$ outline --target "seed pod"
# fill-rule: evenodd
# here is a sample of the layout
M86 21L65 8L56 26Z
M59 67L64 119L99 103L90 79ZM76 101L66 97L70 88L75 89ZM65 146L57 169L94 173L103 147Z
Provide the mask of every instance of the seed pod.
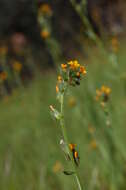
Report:
M72 175L76 172L70 171L64 171L62 172L66 175Z

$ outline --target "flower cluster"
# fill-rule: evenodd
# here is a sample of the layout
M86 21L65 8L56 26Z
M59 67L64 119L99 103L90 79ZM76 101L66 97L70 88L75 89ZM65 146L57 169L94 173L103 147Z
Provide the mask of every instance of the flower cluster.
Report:
M63 93L65 89L67 84L70 85L74 86L79 85L80 85L80 81L82 77L82 75L85 75L86 74L86 70L85 67L80 65L77 60L73 60L75 61L70 61L65 64L61 64L61 75L58 76L58 78L56 88L56 92L58 93L60 93L58 92Z
M108 87L103 85L102 87L101 85L101 88L96 90L96 101L99 101L100 100L102 105L103 105L107 102L108 102L111 91L112 90Z

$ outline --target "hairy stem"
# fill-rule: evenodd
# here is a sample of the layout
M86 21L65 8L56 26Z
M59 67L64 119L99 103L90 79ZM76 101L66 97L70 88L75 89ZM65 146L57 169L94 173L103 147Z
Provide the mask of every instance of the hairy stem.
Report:
M68 149L69 153L72 163L72 169L73 169L75 173L74 174L78 187L79 190L82 190L82 188L79 177L77 173L77 171L74 161L72 154L69 148L69 143L66 130L64 122L64 114L63 110L64 102L64 93L61 97L61 111L60 109L62 117L60 120L60 123L62 131L63 137Z

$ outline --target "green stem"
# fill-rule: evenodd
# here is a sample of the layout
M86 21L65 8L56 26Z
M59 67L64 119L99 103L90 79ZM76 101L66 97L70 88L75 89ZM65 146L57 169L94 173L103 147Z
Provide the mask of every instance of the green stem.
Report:
M61 97L61 112L62 118L60 119L60 123L61 127L64 140L67 146L67 148L69 152L70 157L72 162L72 169L73 169L75 173L74 176L75 176L78 187L79 190L82 190L82 188L79 177L77 171L74 161L72 154L69 148L69 143L66 130L64 122L64 115L63 111L64 101L64 93Z

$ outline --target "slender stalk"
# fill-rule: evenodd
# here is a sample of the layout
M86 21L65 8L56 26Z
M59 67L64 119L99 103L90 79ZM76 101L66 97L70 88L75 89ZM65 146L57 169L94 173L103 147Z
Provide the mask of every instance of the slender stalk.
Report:
M70 2L77 13L79 15L82 22L86 27L88 32L88 33L92 34L88 36L95 42L97 46L104 56L104 57L108 59L108 62L112 63L111 62L110 57L110 53L105 49L104 44L98 35L95 33L93 28L89 20L84 12L82 12L80 8L79 9L76 0L70 0ZM82 4L86 5L88 3L86 2L88 1L84 0L84 3Z
M61 113L62 117L61 116L60 123L61 127L64 140L67 146L69 153L72 163L72 169L73 169L75 173L74 176L75 176L78 187L79 190L82 190L82 188L79 177L77 173L77 171L74 161L73 157L69 148L69 143L66 130L64 120L64 114L63 110L64 104L64 93L61 97L61 111L60 109Z

